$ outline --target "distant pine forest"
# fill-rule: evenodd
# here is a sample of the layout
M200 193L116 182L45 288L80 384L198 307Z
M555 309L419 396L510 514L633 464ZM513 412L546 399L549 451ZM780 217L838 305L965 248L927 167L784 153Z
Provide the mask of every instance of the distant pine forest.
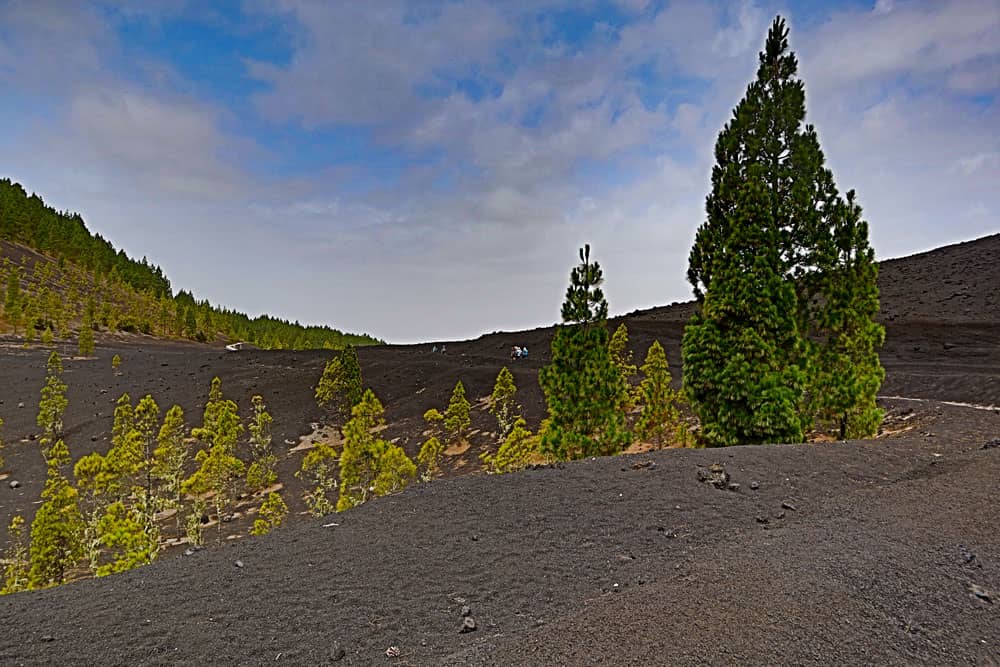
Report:
M196 299L191 292L182 290L174 294L171 284L160 267L150 263L145 257L137 261L99 235L89 232L80 214L56 211L35 194L29 195L21 185L9 179L0 180L0 330L24 335L27 343L37 339L67 338L87 327L96 331L120 331L213 343L244 341L265 349L333 349L384 343L372 336L343 332L327 326L307 326L264 315L255 318Z

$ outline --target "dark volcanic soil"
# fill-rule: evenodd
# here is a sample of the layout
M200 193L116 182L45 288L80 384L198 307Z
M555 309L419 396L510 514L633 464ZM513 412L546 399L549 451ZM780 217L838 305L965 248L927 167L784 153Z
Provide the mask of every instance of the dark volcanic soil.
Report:
M445 462L449 477L323 520L293 517L293 524L263 539L244 539L113 577L0 598L0 664L481 664L1000 664L1000 540L995 529L1000 446L982 447L1000 437L1000 411L942 404L942 400L1000 406L1000 314L995 295L1000 283L1000 235L882 264L885 386L888 438L867 442L676 451L595 460L497 477L460 474L478 470L478 452L490 438L481 432L470 450ZM120 393L153 394L163 409L176 402L196 424L213 375L247 415L251 394L262 393L275 419L274 434L288 501L301 511L301 489L291 475L303 453L289 450L323 418L311 395L329 352L223 352L132 337L100 341L96 360L66 360L68 443L76 456L107 447L114 403ZM534 428L544 415L536 371L547 359L551 328L448 343L448 354L430 354L430 344L361 349L364 377L385 404L390 434L415 455L426 408L444 408L456 379L462 379L471 400L488 395L512 344L528 345L532 359L512 365L527 419ZM0 521L35 508L45 471L32 434L47 350L0 349L0 410L9 478L0 483ZM676 366L688 303L625 316L637 360L659 338ZM740 491L719 490L698 481L697 468L722 462ZM462 607L468 605L478 630L460 635ZM478 408L473 424L484 432L492 428L488 414ZM124 358L119 376L109 360L116 352ZM238 520L224 532L237 535L244 526Z

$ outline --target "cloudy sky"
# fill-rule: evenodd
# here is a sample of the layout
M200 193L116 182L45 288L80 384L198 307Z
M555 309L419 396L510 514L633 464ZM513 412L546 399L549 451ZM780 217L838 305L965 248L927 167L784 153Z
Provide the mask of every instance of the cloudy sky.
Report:
M755 72L757 51L776 12L788 17L806 86L808 111L841 189L856 188L882 259L1000 231L1000 4L996 0L713 2L638 0L374 0L112 1L0 0L0 174L21 182L58 208L80 211L90 227L130 253L161 265L176 286L230 307L374 334L394 342L458 338L555 322L578 247L588 241L602 265L612 314L691 298L684 277L687 253L703 214L715 137Z

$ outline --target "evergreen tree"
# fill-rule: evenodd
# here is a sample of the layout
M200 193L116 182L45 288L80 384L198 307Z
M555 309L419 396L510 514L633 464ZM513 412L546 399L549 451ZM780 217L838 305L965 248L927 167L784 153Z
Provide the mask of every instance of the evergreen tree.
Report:
M249 534L258 536L268 534L272 529L281 525L288 514L288 508L278 492L270 492L263 502L259 511L258 515Z
M802 427L835 423L840 432L869 435L875 432L882 417L873 400L884 375L876 355L884 332L873 320L878 308L875 262L868 241L868 229L850 192L846 200L838 192L813 127L805 124L805 91L797 75L797 60L788 48L786 23L779 16L771 26L756 76L716 142L711 192L706 201L707 219L698 230L687 273L698 299L706 301L716 281L733 262L750 271L746 240L755 234L775 251L758 282L784 282L794 298L780 298L794 315L800 343L778 347L772 366L795 366L807 375L796 386L796 408ZM769 211L756 217L741 215L738 208L747 198L742 184L751 179L762 181ZM781 417L772 435L758 434L757 440L786 439L795 433ZM768 226L756 233L738 229L742 225ZM758 396L755 402L769 409L774 406ZM715 393L726 393L729 388L716 384Z
M541 436L541 452L558 460L619 453L628 443L629 435L626 429L621 376L613 364L608 349L609 337L606 325L607 304L600 286L604 279L599 263L590 261L590 248L587 244L580 252L581 264L571 271L571 280L562 309L563 326L558 327L552 341L552 362L540 371L539 379L548 407L548 426Z
M621 378L621 386L623 393L622 401L624 410L629 413L633 407L631 384L637 370L633 362L633 355L629 348L628 331L624 322L618 326L609 343L609 352L611 359Z
M80 356L87 357L93 355L95 347L93 324L92 319L85 317L78 336L78 352Z
M636 436L664 448L674 440L684 445L688 443L687 429L681 421L679 412L676 405L681 396L671 388L671 376L665 352L658 341L654 341L648 349L645 361L641 368L644 378L640 384L638 393L642 408L636 426Z
M137 492L139 507L147 529L151 531L155 528L155 515L158 509L155 497L155 478L153 470L153 458L160 426L159 419L159 408L151 395L146 395L139 402L134 411L134 425L137 443L136 454L136 470L139 475Z
M518 416L512 428L495 455L491 455L487 452L483 452L480 457L487 472L493 474L513 472L527 467L536 451L537 440L526 427L524 419Z
M299 471L295 472L296 477L303 480L309 486L305 499L308 510L313 516L323 516L336 511L336 505L331 499L331 494L337 489L336 468L339 457L333 447L325 443L320 443L308 451L304 458Z
M456 443L463 439L465 434L471 426L470 405L465 395L465 391L462 382L458 381L455 386L445 414L444 425L450 443Z
M80 562L84 555L82 540L84 524L77 502L78 492L68 481L59 469L69 461L69 453L63 441L59 440L50 449L48 460L48 477L42 493L42 502L31 525L28 583L30 588L42 588L63 583L72 568Z
M519 406L515 403L515 398L517 389L513 377L508 368L504 366L498 374L490 399L490 412L497 419L499 439L502 443L510 432L519 416Z
M236 445L243 431L243 426L237 412L238 408L235 402L222 398L220 379L214 378L204 413L202 427L193 430L191 434L208 445L208 449L199 450L194 459L200 466L182 485L182 492L211 495L218 519L220 532L225 510L235 497L239 481L246 474L245 465L235 454Z
M417 463L419 467L423 469L421 476L422 481L428 481L438 474L440 467L439 461L444 451L444 445L436 436L430 436L423 444L418 452Z
M278 459L273 454L271 444L271 426L273 419L266 410L261 396L253 396L252 401L254 416L248 427L250 434L250 448L252 460L247 473L247 484L250 491L259 492L275 483L277 479L277 475L274 469Z
M63 425L63 418L68 402L66 395L67 386L61 379L63 368L59 355L54 351L50 354L47 364L47 372L46 385L42 388L38 415L36 420L37 424L43 431L40 441L44 452L56 439L62 435Z
M121 365L122 361L121 357L117 354L115 354L112 359L112 369L117 373L118 369Z
M4 595L25 590L29 587L29 574L30 566L28 542L25 538L25 521L23 516L14 514L8 528L8 548L4 559L5 563L2 585L0 589L0 595Z
M403 489L416 475L416 467L401 448L377 437L375 433L385 425L383 407L373 392L369 389L364 392L361 401L352 409L352 418L343 428L344 444L340 459L340 496L337 506L339 512L361 504L373 496L385 495Z
M315 396L318 404L322 409L333 408L340 412L348 413L360 400L363 388L361 372L356 350L353 346L348 346L337 356L330 360L325 367L316 389Z
M98 523L97 534L101 544L109 553L110 560L98 566L95 571L96 576L100 577L129 570L153 562L159 551L158 534L153 524L152 529L142 511L136 508L129 509L122 501L116 501L110 505Z
M182 505L181 485L184 477L184 469L188 456L188 448L185 438L184 412L180 406L174 405L167 413L158 434L157 447L153 453L152 472L162 489L165 507L177 510L177 529L180 533L180 512Z
M802 440L802 419L797 409L803 394L804 375L794 361L799 358L802 344L796 324L795 293L792 285L783 279L777 241L778 230L767 222L772 210L768 191L758 168L752 166L735 199L733 228L725 247L733 254L728 263L717 262L713 271L713 282L705 296L702 309L686 327L682 344L685 389L701 422L703 439L711 445L755 444L769 442L796 442Z

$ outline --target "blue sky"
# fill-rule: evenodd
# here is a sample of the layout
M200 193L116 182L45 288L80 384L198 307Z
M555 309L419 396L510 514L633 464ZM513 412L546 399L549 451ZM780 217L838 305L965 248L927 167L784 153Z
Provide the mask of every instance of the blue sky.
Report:
M219 3L160 0L0 0L0 169L59 208L81 211L89 226L136 256L148 255L180 286L229 307L368 332L397 342L457 338L555 322L577 247L588 241L604 269L612 313L687 299L686 258L708 191L714 139L753 75L767 27L777 12L788 18L807 91L807 108L841 189L857 189L879 257L891 257L1000 231L1000 38L1000 6L993 0L838 2L699 2L676 0L338 1L330 0L234 0Z

